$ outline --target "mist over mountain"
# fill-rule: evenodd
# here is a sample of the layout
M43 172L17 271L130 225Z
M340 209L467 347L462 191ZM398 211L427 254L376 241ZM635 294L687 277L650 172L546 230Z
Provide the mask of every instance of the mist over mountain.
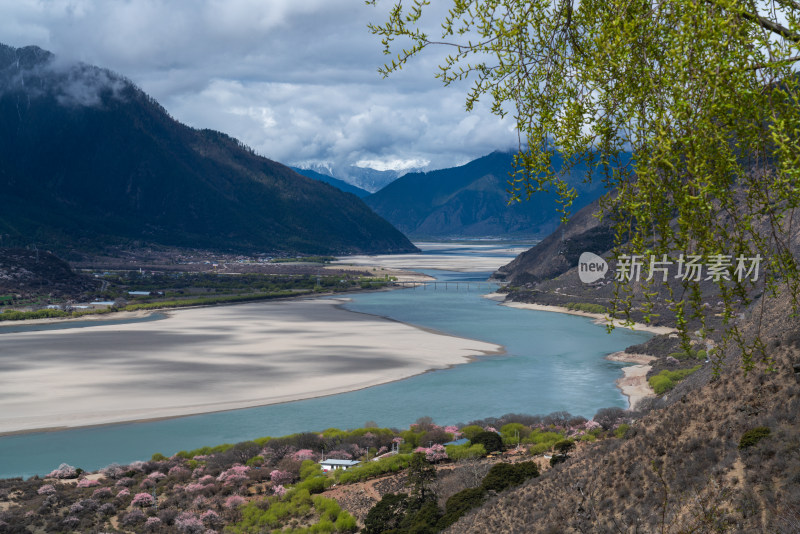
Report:
M323 182L333 186L342 191L353 194L360 198L364 198L370 195L370 192L328 175L319 173L309 169L303 169L295 167L289 167L299 174L315 180Z
M110 247L152 244L248 252L355 253L383 253L416 250L406 237L370 210L361 200L332 186L301 176L285 166L258 155L235 139L217 131L192 129L172 119L162 106L122 76L94 66L65 62L37 47L14 48L0 44L0 190L4 203L0 216L0 239L5 246L34 243L56 250L96 250Z
M375 193L405 174L410 170L378 170L371 168L352 165L344 166L320 163L298 164L297 169L312 171L319 174L340 180L371 193Z
M495 152L459 167L405 175L365 199L366 203L407 235L418 238L466 236L546 236L558 226L560 220L555 193L536 193L529 200L509 205L508 182L513 162L513 153ZM574 212L596 199L605 191L599 183L583 184L586 167L576 166L566 180L579 191L579 196L572 208Z

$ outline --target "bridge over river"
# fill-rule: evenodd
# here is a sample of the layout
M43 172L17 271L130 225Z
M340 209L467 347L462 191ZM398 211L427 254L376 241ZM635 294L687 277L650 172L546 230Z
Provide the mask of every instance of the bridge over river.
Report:
M460 290L495 289L505 284L493 281L391 281L387 283L387 287L405 287L405 288L426 290L430 289L437 290L452 290L456 291Z

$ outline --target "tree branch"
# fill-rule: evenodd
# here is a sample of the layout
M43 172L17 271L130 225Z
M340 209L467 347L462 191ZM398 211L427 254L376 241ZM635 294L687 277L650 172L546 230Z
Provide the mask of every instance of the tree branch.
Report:
M780 35L786 39L796 43L800 43L800 34L796 33L785 27L775 22L763 17L742 10L738 15L745 19L755 23L773 33Z

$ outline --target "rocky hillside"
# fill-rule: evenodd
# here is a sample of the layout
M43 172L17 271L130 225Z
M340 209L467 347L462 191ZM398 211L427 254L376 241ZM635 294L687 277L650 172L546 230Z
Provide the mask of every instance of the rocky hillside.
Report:
M26 247L30 243L59 252L70 250L96 251L116 246L136 247L151 244L256 253L287 252L318 254L387 253L416 250L407 238L356 198L329 185L299 175L287 167L257 155L235 139L216 131L192 129L174 120L158 103L120 75L90 65L66 63L38 47L15 48L0 45L0 188L0 237L3 243Z
M9 302L27 299L36 295L49 295L57 299L77 299L89 292L97 291L101 283L88 276L75 273L68 264L49 252L24 249L0 248L0 297L5 296Z
M622 440L605 440L581 452L520 489L500 494L450 528L448 532L566 533L691 532L781 533L800 532L800 421L800 326L789 295L780 291L777 297L753 292L753 301L740 309L736 322L749 342L760 336L769 360L746 374L742 369L742 353L733 343L725 350L717 372L710 363L677 361L678 340L662 335L628 351L648 353L659 357L650 376L659 370L699 365L699 370L661 396L638 407L642 416ZM590 216L594 206L583 211L560 231L514 260L495 274L514 285L507 298L563 306L580 304L606 306L613 295L611 276L589 285L580 282L576 267L579 254L585 250L604 255L610 236L607 225ZM656 323L669 324L672 316L663 305ZM710 287L702 287L710 308L718 304ZM791 235L794 258L800 257L800 237ZM642 288L634 286L634 306ZM641 319L641 310L635 310L633 319Z
M578 533L678 532L797 533L800 522L800 423L796 417L800 407L800 374L796 373L800 359L800 330L796 319L788 316L789 301L783 299L768 301L749 324L749 335L753 335L759 321L773 364L771 371L763 366L745 375L740 367L740 355L734 350L729 351L718 377L707 365L654 404L654 408L633 425L625 440L603 440L517 490L503 493L453 526L448 532L497 533Z

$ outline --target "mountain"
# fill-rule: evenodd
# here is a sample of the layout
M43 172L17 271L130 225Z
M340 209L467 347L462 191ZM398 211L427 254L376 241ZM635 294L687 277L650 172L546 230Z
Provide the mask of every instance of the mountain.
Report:
M0 216L0 238L6 246L35 244L54 250L93 250L149 244L246 252L311 253L337 254L402 252L416 250L406 237L370 210L360 199L320 182L299 175L285 166L255 154L240 142L218 131L192 129L176 121L156 102L124 77L94 66L64 62L38 47L14 48L0 45L0 197L4 200Z
M340 165L325 163L309 163L307 164L301 164L298 168L304 171L311 171L320 175L333 178L344 182L371 193L378 191L407 172L408 171L386 170L378 170L366 167L361 167L354 165Z
M42 294L49 297L64 298L80 298L87 293L98 290L101 283L87 275L77 273L65 262L49 252L17 248L0 248L0 306L7 304L18 296L23 299Z
M509 153L495 152L459 167L420 173L408 173L364 200L368 205L406 234L414 237L479 236L545 236L558 226L560 215L556 212L555 193L536 193L529 200L509 205L508 182L514 156ZM568 181L581 193L572 210L580 208L603 194L602 184L582 184L585 167L573 169Z
M370 192L333 177L319 173L310 169L304 169L293 167L289 167L299 174L315 180L329 184L344 192L353 194L360 198L366 197L370 195Z

